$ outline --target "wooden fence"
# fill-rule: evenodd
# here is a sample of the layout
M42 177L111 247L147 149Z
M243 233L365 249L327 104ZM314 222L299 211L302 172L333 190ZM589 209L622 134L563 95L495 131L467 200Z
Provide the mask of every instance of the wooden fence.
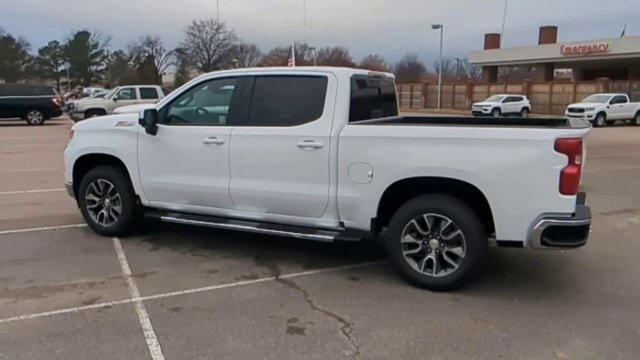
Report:
M629 94L632 101L640 101L640 80L620 80L610 81L606 79L601 79L594 81L562 82L540 82L526 81L518 83L462 83L444 84L442 91L442 109L470 110L472 103L481 101L492 95L505 93L526 95L530 99L532 106L532 112L542 114L563 114L567 105L579 101L590 94L602 92L619 92ZM397 90L401 109L408 110L433 109L437 107L437 99L438 85L433 83L415 83L411 84L399 84Z

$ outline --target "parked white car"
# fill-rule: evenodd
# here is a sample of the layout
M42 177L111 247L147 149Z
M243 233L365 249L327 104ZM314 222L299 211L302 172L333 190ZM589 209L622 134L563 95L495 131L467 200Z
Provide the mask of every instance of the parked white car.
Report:
M196 78L141 114L127 113L79 122L73 126L71 139L65 151L65 184L70 195L75 197L84 218L93 230L105 236L120 236L132 230L141 214L168 222L246 231L320 241L378 239L385 242L398 269L411 283L432 289L451 289L463 284L477 274L486 258L489 241L500 246L543 249L580 247L586 243L591 221L584 194L579 193L583 139L592 127L582 121L559 119L504 120L499 118L399 117L393 75L352 69L325 67L239 69L210 73Z
M498 94L490 97L484 101L472 104L472 114L475 116L490 116L495 117L511 115L517 115L523 118L527 118L531 111L531 105L529 100L526 96L515 94Z
M566 118L573 119L581 119L589 122L598 127L614 124L616 120L621 120L630 121L635 125L640 125L640 103L636 102L630 102L627 94L619 93L602 93L588 96L579 103L572 104L568 105L565 114Z
M116 108L130 105L147 104L152 104L165 97L162 87L153 85L129 85L114 88L102 98L98 97L85 98L71 102L67 107L70 117L75 121L79 121L87 118L111 114Z

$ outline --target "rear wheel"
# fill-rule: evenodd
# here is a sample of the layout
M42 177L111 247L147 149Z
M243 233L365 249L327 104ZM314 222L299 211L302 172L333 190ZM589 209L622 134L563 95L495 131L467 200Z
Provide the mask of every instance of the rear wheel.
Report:
M29 125L40 125L44 124L45 120L45 116L44 112L38 109L30 109L25 115L25 119Z
M491 111L491 116L494 117L499 117L501 116L501 112L500 109L496 108Z
M108 236L119 236L128 234L133 228L138 218L138 211L134 192L130 182L124 171L117 167L109 166L100 166L89 171L81 180L77 195L79 207L86 222L97 234Z
M450 290L460 287L479 273L486 257L487 239L481 222L476 214L467 204L452 196L437 194L431 194L416 197L399 208L390 221L387 233L386 243L395 264L402 275L412 284L432 290Z
M528 118L529 112L528 108L523 108L520 113L520 117L523 118Z
M640 112L637 112L634 117L631 121L632 126L633 125L640 126Z

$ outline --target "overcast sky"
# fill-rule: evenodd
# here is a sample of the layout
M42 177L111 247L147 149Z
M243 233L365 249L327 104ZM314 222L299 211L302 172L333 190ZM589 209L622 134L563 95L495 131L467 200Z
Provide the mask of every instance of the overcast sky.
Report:
M445 56L466 56L468 52L482 47L484 33L500 31L505 0L306 0L306 33L303 29L303 0L220 0L220 17L245 41L255 43L264 50L276 46L289 44L292 40L305 41L316 47L339 45L350 49L356 60L370 53L379 53L392 62L410 52L416 53L429 65L437 58L438 44L438 33L430 29L430 23L439 22L445 24ZM82 29L97 30L112 37L112 48L122 48L142 34L148 33L159 34L171 48L180 42L185 25L194 18L216 17L216 0L0 0L0 27L11 33L24 37L30 41L34 50L52 39L64 40L73 30ZM531 45L537 42L537 30L540 25L559 25L559 41L585 40L619 36L626 23L628 35L640 35L640 0L618 0L614 1L592 0L509 0L503 46Z

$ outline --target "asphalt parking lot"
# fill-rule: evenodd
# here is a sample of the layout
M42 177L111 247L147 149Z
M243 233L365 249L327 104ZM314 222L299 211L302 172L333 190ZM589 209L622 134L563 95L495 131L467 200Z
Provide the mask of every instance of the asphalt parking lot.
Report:
M583 184L595 217L588 246L574 251L540 252L492 248L487 272L481 279L457 292L435 293L411 287L395 273L378 246L351 244L327 244L196 228L149 224L135 236L119 239L99 237L84 226L78 210L63 188L63 153L70 121L60 118L37 128L14 122L0 122L0 359L162 359L202 358L231 359L344 359L454 358L513 359L638 359L640 348L640 128L622 125L594 130L588 138L588 156Z

